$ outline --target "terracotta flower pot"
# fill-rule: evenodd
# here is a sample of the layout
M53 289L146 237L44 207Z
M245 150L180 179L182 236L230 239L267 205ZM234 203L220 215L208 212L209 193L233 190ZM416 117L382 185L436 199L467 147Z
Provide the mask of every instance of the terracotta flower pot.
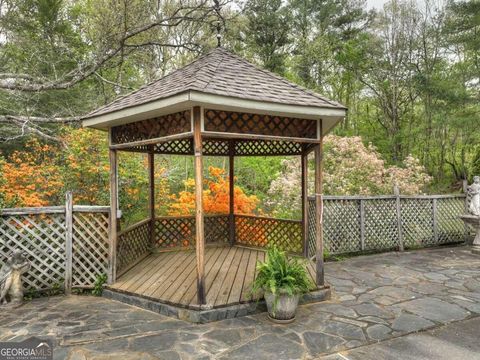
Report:
M299 295L290 295L284 292L280 292L277 296L267 291L264 295L267 307L269 318L274 321L282 323L288 323L294 321L297 307L298 307Z

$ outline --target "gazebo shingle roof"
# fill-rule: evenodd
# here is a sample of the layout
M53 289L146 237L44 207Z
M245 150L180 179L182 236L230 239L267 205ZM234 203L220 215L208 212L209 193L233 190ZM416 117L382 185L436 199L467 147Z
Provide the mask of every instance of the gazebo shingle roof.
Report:
M327 108L346 109L343 105L328 99L318 94L290 82L266 70L259 68L240 57L220 47L215 49L186 66L173 72L162 78L144 86L133 92L118 98L112 102L86 115L84 119L102 115L190 91L196 91L204 93L258 101L292 105L309 106Z

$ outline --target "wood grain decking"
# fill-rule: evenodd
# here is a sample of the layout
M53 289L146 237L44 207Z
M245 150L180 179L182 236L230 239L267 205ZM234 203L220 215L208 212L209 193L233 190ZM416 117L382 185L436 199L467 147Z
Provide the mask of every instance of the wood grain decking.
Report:
M182 251L152 254L121 276L115 284L108 287L113 290L128 293L170 304L188 307L198 305L196 293L196 264L195 251L186 250ZM250 294L251 284L255 277L257 260L265 260L265 251L235 246L231 247L213 247L205 249L205 275L206 301L207 305L214 307L243 303L254 300ZM313 281L315 278L315 272L313 264L309 263L308 269Z

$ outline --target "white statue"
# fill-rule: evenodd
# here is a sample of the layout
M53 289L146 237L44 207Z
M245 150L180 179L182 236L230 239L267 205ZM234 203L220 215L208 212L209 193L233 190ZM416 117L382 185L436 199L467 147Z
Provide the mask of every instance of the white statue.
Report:
M473 184L471 185L467 188L467 192L468 210L471 215L480 216L480 176L476 176L475 175Z

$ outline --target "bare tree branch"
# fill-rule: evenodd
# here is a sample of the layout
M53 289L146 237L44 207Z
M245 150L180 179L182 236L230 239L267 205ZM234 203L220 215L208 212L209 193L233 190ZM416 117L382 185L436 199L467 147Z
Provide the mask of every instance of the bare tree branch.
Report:
M110 60L122 51L126 46L133 46L133 44L126 44L127 40L131 39L140 34L157 27L175 27L186 21L204 21L214 9L210 6L206 6L207 0L203 0L197 6L182 6L176 9L172 15L144 25L126 32L118 41L118 46L108 50L96 59L93 63L83 64L61 77L52 81L43 80L29 75L21 74L0 73L0 84L0 89L15 91L30 92L36 92L48 90L60 90L70 88L94 74ZM165 43L161 46L168 47L178 47L182 46L188 48L189 44L179 45ZM202 10L201 16L195 16L195 12Z

